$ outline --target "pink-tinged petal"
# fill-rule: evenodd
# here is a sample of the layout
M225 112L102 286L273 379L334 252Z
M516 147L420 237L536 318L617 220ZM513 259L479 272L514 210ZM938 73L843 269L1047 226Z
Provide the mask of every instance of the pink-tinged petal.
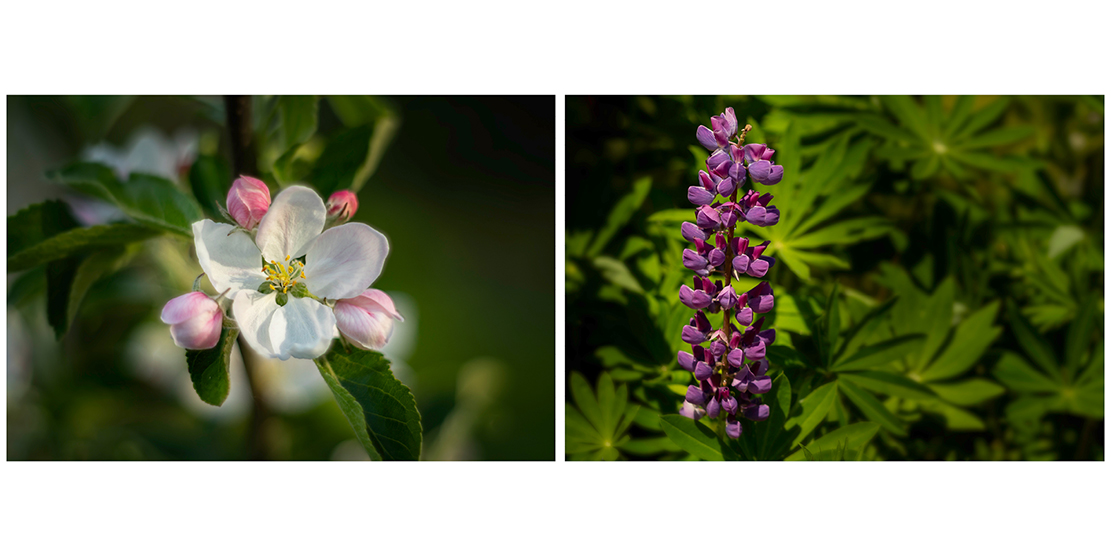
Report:
M732 107L727 107L723 115L722 115L726 124L725 129L728 136L731 137L737 133L738 129L738 120Z
M269 326L270 341L278 359L285 360L291 357L305 359L312 359L322 355L329 349L336 327L336 319L331 309L325 305L309 298L297 298L290 296L285 306L280 308L274 313Z
M349 223L328 230L319 236L308 248L304 267L305 282L310 292L321 298L344 299L355 297L368 288L381 273L389 249L386 237L369 226L361 223Z
M227 198L227 210L240 226L249 230L254 229L268 210L271 203L270 191L264 182L255 178L247 176L240 176L240 178L234 181Z
M278 356L270 337L270 327L273 319L279 308L276 302L276 293L263 294L256 291L242 290L235 295L232 306L232 313L243 337L252 349L264 356L273 358Z
M305 254L309 244L322 232L326 218L326 211L324 203L316 192L304 186L291 186L279 193L258 226L256 242L266 260L284 261L286 256L297 258Z
M170 327L170 334L177 346L190 350L206 350L215 347L219 340L222 330L223 314L218 308L214 313L203 312L183 322L175 324Z
M394 328L394 323L389 314L379 311L369 312L353 303L342 300L336 303L334 310L337 327L342 335L353 343L366 350L380 350L388 343Z
M191 292L172 299L166 303L161 314L161 319L164 323L172 325L182 323L199 315L209 316L220 311L218 304L203 292Z
M380 290L371 288L363 292L358 296L340 301L352 304L359 307L368 312L384 312L389 316L399 321L404 321L402 315L398 312L392 299L384 292Z
M344 221L349 220L356 212L358 208L358 199L355 193L349 190L342 190L334 193L329 197L327 204L327 213L329 217L338 218Z
M254 290L266 280L262 270L262 257L260 251L248 234L228 224L217 223L210 220L203 220L192 224L195 248L200 265L217 291L222 292L228 289L236 290L243 289Z

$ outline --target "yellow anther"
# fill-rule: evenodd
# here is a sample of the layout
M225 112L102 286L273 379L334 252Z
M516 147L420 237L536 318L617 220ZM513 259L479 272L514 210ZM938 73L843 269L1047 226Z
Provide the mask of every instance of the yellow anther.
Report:
M285 258L285 259L287 262L290 258L291 257L287 255Z
M301 274L301 278L303 279L306 279L306 276L302 270Z

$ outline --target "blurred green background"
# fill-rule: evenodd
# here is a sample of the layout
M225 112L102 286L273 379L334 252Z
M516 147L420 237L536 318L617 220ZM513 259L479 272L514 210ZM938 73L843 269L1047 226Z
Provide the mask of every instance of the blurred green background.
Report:
M260 176L276 191L275 170L285 162L288 174L326 194L350 180L360 166L366 179L355 220L369 224L388 236L392 251L375 286L392 294L405 318L385 351L399 379L412 388L422 415L425 459L548 460L554 458L554 324L554 98L534 97L319 97L318 126L310 137L288 138L288 126L277 125L275 97L252 97ZM192 391L183 355L158 317L165 301L186 291L200 270L187 240L163 237L147 241L124 267L93 284L68 331L58 341L45 316L46 280L42 268L8 276L7 451L9 460L106 459L226 460L250 458L251 394L237 356L233 356L230 397L221 408L206 406ZM131 171L163 175L189 190L217 175L225 193L232 177L224 101L219 97L8 97L7 214L46 199L64 199L83 225L122 218L109 207L47 180L44 173L79 159L111 165L121 176ZM259 391L272 411L258 429L265 458L305 460L367 458L311 361L270 362L260 369ZM285 146L303 141L292 162L277 159ZM316 164L310 175L301 164Z
M778 260L767 276L776 292L776 309L768 316L779 335L769 354L773 376L789 378L790 393L772 392L773 404L789 412L773 432L745 420L745 437L731 444L742 458L803 459L800 446L850 448L832 456L856 459L1103 459L1104 98L1099 96L720 96L567 97L567 450L569 459L698 459L666 436L659 416L677 413L691 376L676 365L681 328L694 312L678 303L678 288L693 275L682 266L680 223L694 218L686 193L709 154L695 140L695 128L732 105L741 123L753 125L747 143L768 143L785 169L784 182L757 190L774 194L782 215L778 225L764 229L741 224L737 234L771 241L768 253ZM775 449L747 444L778 433L788 443ZM744 279L740 293L757 282Z

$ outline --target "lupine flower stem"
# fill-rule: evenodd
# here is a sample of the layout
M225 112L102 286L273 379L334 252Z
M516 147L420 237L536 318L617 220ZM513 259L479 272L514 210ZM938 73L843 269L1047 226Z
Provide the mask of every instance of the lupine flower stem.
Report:
M775 260L763 254L769 243L750 247L749 239L735 236L735 226L741 220L760 227L778 224L779 210L767 204L773 197L769 194L760 195L752 189L741 191L750 176L753 184L773 185L782 179L783 168L770 161L774 152L765 145L744 145L744 139L751 126L738 130L736 117L731 107L723 113L711 118L712 130L700 125L695 136L711 153L706 162L707 171L699 171L699 185L688 188L688 198L696 207L695 222L685 222L681 227L683 237L695 244L695 250L686 249L683 254L683 266L695 272L694 288L684 285L679 290L680 301L697 312L682 332L682 339L692 346L691 352L678 352L678 364L693 373L698 384L689 386L681 414L694 419L722 417L725 422L718 430L735 439L742 433L739 416L758 421L767 418L771 410L758 397L771 389L766 352L775 337L774 329L762 330L765 316L753 322L754 313L767 313L774 305L773 291L766 281L739 296L732 287L733 273L763 278ZM723 325L715 331L704 313L714 313L723 312ZM724 275L724 282L711 282L712 275ZM717 202L719 195L728 201Z

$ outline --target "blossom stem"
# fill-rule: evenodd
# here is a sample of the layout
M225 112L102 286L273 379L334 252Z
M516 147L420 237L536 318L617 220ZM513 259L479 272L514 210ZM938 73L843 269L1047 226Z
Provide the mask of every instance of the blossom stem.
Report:
M248 95L227 95L225 99L227 126L231 140L234 175L257 175L257 165L252 125L252 98ZM263 427L270 417L271 411L262 391L258 376L258 357L248 345L241 333L237 339L252 397L252 412L250 428L250 443L249 458L255 460L270 459L271 451Z

